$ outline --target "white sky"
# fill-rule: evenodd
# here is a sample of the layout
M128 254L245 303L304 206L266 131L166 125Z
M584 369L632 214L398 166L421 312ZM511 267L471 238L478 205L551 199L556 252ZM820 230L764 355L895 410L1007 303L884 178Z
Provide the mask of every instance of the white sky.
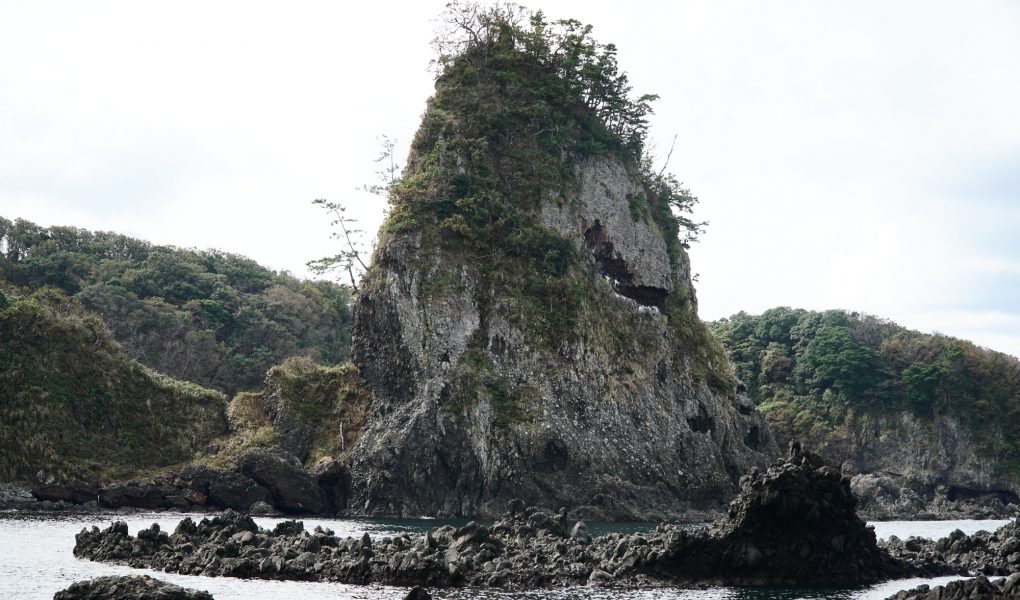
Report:
M703 319L783 305L815 309L843 308L875 314L924 331L941 331L1020 356L1020 79L1020 2L795 1L607 2L560 0L532 4L552 17L574 17L593 24L598 38L616 43L637 91L659 93L652 133L663 155L675 133L679 135L671 167L702 200L695 217L711 221L707 234L691 251ZM20 2L0 0L0 216L126 233L160 243L220 249L247 255L271 267L303 275L305 261L333 252L327 219L309 202L318 197L344 201L374 232L385 202L356 189L373 181L379 134L396 137L404 154L432 88L430 39L444 2Z

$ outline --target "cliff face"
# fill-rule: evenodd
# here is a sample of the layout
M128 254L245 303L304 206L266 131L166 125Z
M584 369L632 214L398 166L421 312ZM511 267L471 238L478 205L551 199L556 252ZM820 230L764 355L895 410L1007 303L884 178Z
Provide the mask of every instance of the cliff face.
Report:
M979 499L996 500L1004 504L1020 504L1020 482L1015 474L1004 472L1002 461L993 456L984 456L978 447L979 443L987 443L988 439L975 439L975 432L955 417L943 416L930 421L904 411L893 415L872 417L853 422L852 441L847 453L848 468L851 472L876 476L871 478L855 479L855 489L866 503L899 504L905 509L918 508L908 504L905 492L909 489L916 497L921 509L938 513L942 509L949 513L952 506L940 506L945 503ZM868 491L869 484L874 483L891 489ZM867 510L879 510L884 507L868 505ZM1002 437L994 432L989 436Z
M845 470L856 474L854 489L862 499L862 509L878 516L902 517L925 512L944 517L966 508L952 506L957 501L977 500L978 505L1002 509L1010 502L1020 503L1020 363L1015 358L957 339L907 330L889 321L840 311L817 312L777 307L757 316L739 314L715 324L715 331L730 352L737 373L781 442L795 438L844 465Z
M514 496L536 504L567 506L592 517L645 518L680 515L693 506L716 507L731 496L740 473L767 460L777 452L767 426L745 397L733 388L712 390L695 364L702 349L689 347L699 328L686 253L671 262L662 230L629 206L646 191L620 160L606 156L585 158L575 165L576 185L557 200L543 201L533 218L572 243L579 259L570 285L584 287L584 297L572 336L553 348L536 339L517 317L520 299L496 290L472 257L427 246L420 231L388 236L366 277L355 309L354 360L373 391L374 410L351 457L354 509L370 514L437 515L498 514ZM552 298L553 312L577 310L562 299Z

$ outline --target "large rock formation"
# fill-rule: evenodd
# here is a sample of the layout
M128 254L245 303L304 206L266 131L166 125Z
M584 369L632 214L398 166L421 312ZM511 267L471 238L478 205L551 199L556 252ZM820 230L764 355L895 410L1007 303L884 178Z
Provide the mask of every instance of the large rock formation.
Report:
M557 74L515 48L468 51L441 76L415 141L403 181L391 193L392 208L356 303L352 358L372 391L372 410L350 460L354 510L370 514L494 515L517 495L530 503L568 506L583 515L610 518L678 517L693 506L720 507L735 491L740 472L765 463L777 453L768 428L738 387L725 355L698 318L688 258L676 235L679 224L662 192L628 152L606 148L621 142L592 123L594 116L547 91L563 85Z

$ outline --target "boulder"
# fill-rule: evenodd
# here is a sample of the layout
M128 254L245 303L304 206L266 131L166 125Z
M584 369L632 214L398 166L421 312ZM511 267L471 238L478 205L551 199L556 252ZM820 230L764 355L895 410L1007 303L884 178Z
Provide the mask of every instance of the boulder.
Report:
M212 468L204 465L194 464L184 467L178 476L178 483L191 490L206 496L208 504L220 508L228 508L241 511L248 511L257 502L272 503L272 496L269 491L250 477L231 471Z
M207 592L182 587L147 576L106 576L86 581L76 582L67 588L54 594L54 600L136 600L140 599L165 600L213 600L213 596Z
M242 474L254 480L267 489L272 496L273 504L282 511L288 513L321 513L326 507L320 487L314 476L306 470L294 455L280 448L251 448L238 459L238 468Z
M79 480L75 480L67 483L44 483L33 488L31 493L34 498L41 501L61 501L76 504L81 504L98 500L99 490L97 484Z

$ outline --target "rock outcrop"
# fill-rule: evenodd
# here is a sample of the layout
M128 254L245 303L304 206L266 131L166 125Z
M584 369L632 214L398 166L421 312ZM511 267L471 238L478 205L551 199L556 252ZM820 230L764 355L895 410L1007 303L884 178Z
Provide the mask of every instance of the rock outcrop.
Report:
M936 540L912 537L902 541L894 536L885 542L883 547L892 556L911 563L929 572L980 573L986 575L1007 575L1020 571L1020 518L1005 525L994 532L980 531L968 536L958 529L947 537Z
M981 577L951 582L943 586L937 586L932 588L926 584L910 590L901 591L886 600L980 600L1013 599L1020 598L1020 572L1009 577L991 581L985 577Z
M67 588L54 594L54 600L136 600L140 599L153 600L213 600L213 596L207 592L183 587L146 576L106 576L86 581L76 582Z
M876 546L873 532L855 516L848 481L829 466L815 464L810 456L799 456L744 478L740 495L731 506L731 514L709 528L695 529L663 524L650 533L591 537L582 522L570 525L565 508L553 514L512 500L509 513L489 527L472 522L460 528L445 526L420 536L339 538L323 528L307 531L300 522L286 521L269 530L260 529L251 518L231 511L198 523L185 518L170 536L155 525L132 538L121 521L104 530L93 528L77 534L74 554L80 557L195 575L431 586L481 586L527 588L573 586L654 586L713 582L742 585L859 584L923 572L906 562L892 558ZM939 573L954 572L946 565L924 572Z
M906 570L905 563L897 564L878 548L874 531L857 517L849 480L814 454L796 449L789 459L778 461L763 472L755 471L741 479L741 493L731 504L728 516L714 524L708 537L700 538L679 530L667 550L654 565L656 573L691 579L711 579L725 572L725 580L744 585L802 585L871 582L889 578Z
M859 501L859 513L866 519L875 521L904 520L1010 519L1020 514L1020 505L1010 492L966 489L938 484L922 483L913 480L895 479L887 475L867 473L853 475L850 487Z
M765 465L778 454L767 425L737 385L725 355L699 319L687 254L677 235L680 224L654 177L587 113L549 91L565 86L559 75L516 49L466 51L440 77L412 149L402 182L391 190L392 208L355 303L352 359L373 393L365 426L350 456L353 511L374 515L495 516L516 496L534 504L571 506L576 517L612 519L680 517L693 507L721 508L735 492L740 474L753 465Z

